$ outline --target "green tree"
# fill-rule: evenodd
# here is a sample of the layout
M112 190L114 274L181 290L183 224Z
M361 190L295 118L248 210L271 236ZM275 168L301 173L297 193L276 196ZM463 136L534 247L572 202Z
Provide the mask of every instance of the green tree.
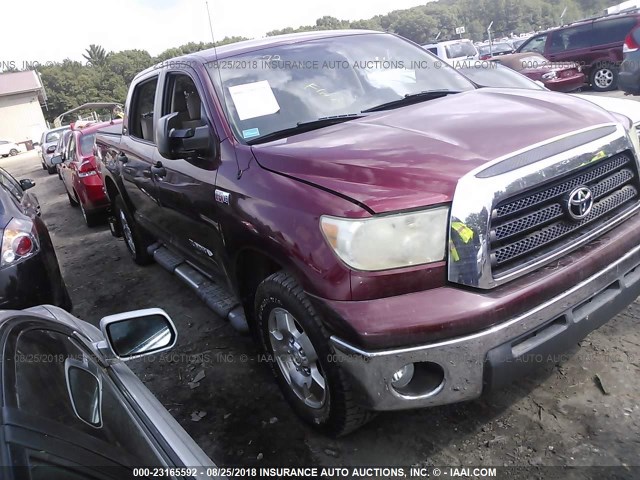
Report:
M88 49L85 50L86 54L83 54L83 57L90 63L95 66L104 65L108 57L108 55L103 47L99 46L100 45L91 44Z

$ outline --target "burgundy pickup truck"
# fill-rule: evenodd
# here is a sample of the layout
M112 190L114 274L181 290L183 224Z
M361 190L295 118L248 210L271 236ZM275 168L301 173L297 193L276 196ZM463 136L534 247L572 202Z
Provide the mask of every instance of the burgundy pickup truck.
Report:
M134 260L141 265L154 260L186 282L211 308L241 329L251 330L262 344L285 397L304 419L331 434L345 434L365 422L373 411L427 407L473 399L565 351L636 299L640 292L638 134L626 117L615 117L591 103L575 97L543 91L479 88L417 45L389 33L342 31L298 34L239 43L174 59L140 73L131 84L122 131L107 129L97 135L98 155L112 209L112 233L123 238Z

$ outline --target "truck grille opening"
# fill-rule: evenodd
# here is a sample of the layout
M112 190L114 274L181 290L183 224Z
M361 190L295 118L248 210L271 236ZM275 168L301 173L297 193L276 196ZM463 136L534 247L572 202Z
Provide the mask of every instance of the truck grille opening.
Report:
M562 248L576 242L605 225L635 206L638 202L640 190L636 162L630 152L624 152L591 166L587 166L561 179L540 186L499 203L492 212L490 230L490 247L493 276L497 277L511 272L551 255ZM578 187L587 187L591 192L593 201L591 211L583 218L576 220L569 214L568 196Z

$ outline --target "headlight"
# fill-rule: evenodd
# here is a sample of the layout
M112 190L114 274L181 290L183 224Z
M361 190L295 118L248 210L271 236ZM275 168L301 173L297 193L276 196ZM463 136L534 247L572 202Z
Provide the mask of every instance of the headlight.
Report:
M545 80L551 80L557 78L557 75L555 71L553 71L542 75L542 78Z
M444 260L447 235L447 227L449 212L449 207L439 207L433 209L417 212L375 217L366 219L349 219L326 216L321 217L321 229L327 241L342 261L354 269L368 271L376 271L424 264Z

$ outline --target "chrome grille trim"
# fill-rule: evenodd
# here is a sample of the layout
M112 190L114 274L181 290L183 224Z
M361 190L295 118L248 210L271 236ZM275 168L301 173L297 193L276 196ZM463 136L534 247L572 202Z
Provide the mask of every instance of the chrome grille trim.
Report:
M501 157L470 172L459 180L451 207L451 222L462 222L474 232L474 242L458 252L459 261L448 258L448 278L451 282L483 289L490 289L508 282L562 257L613 228L640 210L640 203L635 203L614 218L594 228L576 240L568 243L542 257L534 259L520 266L498 274L493 271L490 245L492 236L497 234L490 229L491 220L498 214L494 211L498 205L511 203L510 199L519 199L525 192L537 189L544 192L543 186L553 184L583 168L593 165L597 167L587 171L591 182L598 181L597 194L602 199L611 191L611 187L627 175L624 171L624 162L618 165L619 173L605 167L606 161L625 151L632 152L633 171L638 171L638 139L632 141L627 131L621 124L613 123L599 125L571 133L548 141L554 142L561 138L582 134L591 130L600 130L604 127L614 127L611 134L526 166L489 178L481 178L476 175L492 166L509 159L514 155ZM513 212L503 213L504 220L508 221ZM451 231L450 238L455 238L455 232ZM551 210L548 214L553 215L558 210ZM541 219L532 218L534 222Z

